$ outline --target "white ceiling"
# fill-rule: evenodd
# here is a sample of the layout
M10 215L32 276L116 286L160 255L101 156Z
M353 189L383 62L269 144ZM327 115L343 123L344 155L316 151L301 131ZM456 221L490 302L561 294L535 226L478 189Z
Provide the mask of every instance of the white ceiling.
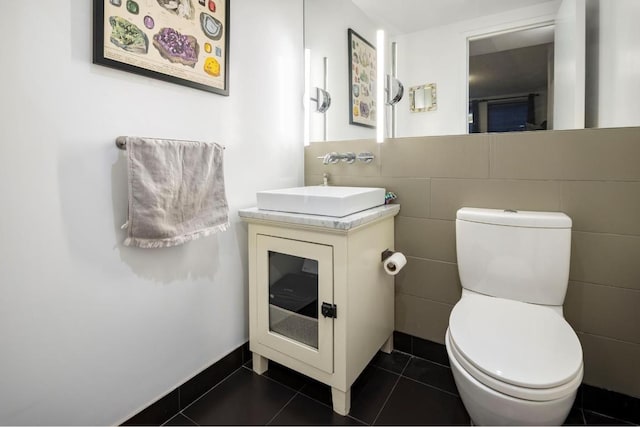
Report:
M351 0L358 7L370 18L376 22L383 25L396 34L406 34L437 26L449 24L460 21L526 7L550 1L551 0Z

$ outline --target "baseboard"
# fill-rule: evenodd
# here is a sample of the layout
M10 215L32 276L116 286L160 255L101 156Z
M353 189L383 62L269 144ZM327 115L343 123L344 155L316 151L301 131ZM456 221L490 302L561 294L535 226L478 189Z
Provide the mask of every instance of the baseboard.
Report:
M234 350L227 355L170 392L121 424L130 426L137 425L160 425L164 423L180 411L192 403L203 394L242 366L250 357L248 341Z

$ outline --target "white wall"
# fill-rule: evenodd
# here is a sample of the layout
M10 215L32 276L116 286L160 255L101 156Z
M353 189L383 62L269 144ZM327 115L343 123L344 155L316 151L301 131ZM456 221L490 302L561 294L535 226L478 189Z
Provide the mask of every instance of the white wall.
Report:
M637 20L640 15L640 2L635 0L595 1L588 1L587 21L587 56L588 61L587 68L588 95L587 104L587 127L620 127L640 125L640 42L640 27Z
M560 1L550 1L538 5L433 28L428 30L396 36L395 40L398 45L398 76L407 90L411 87L435 82L437 86L437 111L414 113L409 112L409 99L408 94L399 103L397 109L398 137L430 135L464 134L468 129L467 116L468 112L467 95L468 90L467 77L468 64L467 39L502 32L508 29L521 28L536 24L553 20Z
M348 52L348 28L352 29L375 47L377 29L382 28L371 20L349 0L305 0L305 47L311 49L311 87L323 87L323 57L329 58L328 73L328 90L333 102L327 112L328 128L327 140L334 140L366 138L375 138L375 129L349 124L349 70L350 64ZM323 141L323 127L322 114L313 112L315 105L311 102L312 110L310 120L310 141Z
M244 0L231 2L230 94L229 98L92 64L92 10L90 1L64 0L53 2L7 2L0 17L2 99L0 103L0 288L0 424L101 425L119 423L248 340L247 318L246 227L237 218L237 209L255 204L255 190L300 185L303 181L302 110L302 3L298 0ZM226 144L225 173L232 225L229 231L170 249L146 250L123 247L124 232L119 228L126 218L126 172L123 154L113 143L118 134L210 140Z

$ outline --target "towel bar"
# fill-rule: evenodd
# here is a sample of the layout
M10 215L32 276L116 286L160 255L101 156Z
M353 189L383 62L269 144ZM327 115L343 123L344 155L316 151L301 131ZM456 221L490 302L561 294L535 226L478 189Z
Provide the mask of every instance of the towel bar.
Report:
M124 136L120 136L116 138L116 142L115 143L118 149L123 150L127 149L126 148L126 137ZM226 149L225 145L221 147L224 149ZM187 140L178 140L181 141L189 141Z

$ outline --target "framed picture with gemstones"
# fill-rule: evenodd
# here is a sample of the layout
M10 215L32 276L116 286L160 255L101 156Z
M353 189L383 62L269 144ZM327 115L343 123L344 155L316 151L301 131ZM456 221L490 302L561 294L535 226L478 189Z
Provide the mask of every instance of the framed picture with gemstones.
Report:
M376 97L377 63L376 48L370 43L354 31L349 28L348 33L349 77L349 123L355 125L372 128L376 128L376 118L377 114Z
M229 0L94 0L94 40L93 59L94 63L222 95L228 96L229 18Z

